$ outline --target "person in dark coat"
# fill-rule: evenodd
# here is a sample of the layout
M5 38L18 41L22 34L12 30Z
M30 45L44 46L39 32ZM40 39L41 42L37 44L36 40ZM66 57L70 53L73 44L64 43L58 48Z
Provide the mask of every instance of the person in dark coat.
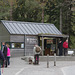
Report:
M59 56L62 56L63 49L63 45L61 39L58 44L59 54Z
M0 49L0 75L1 75L1 62L3 61L4 63L5 57L4 59L4 55ZM0 48L1 50L1 45Z
M3 41L2 46L3 44L3 49L2 49L5 59L5 67L7 67L7 47Z
M4 59L4 55L0 49L0 60L4 61L5 57Z

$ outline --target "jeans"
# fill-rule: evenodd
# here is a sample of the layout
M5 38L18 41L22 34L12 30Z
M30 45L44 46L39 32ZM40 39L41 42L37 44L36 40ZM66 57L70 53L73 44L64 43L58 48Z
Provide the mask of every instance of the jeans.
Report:
M62 48L59 48L59 56L62 56Z
M39 64L39 54L35 54L34 59L35 57L35 64Z
M7 64L10 65L10 57L7 57Z
M67 56L68 53L67 48L64 48L64 56Z
M6 60L5 63L5 67L7 67L7 57L4 59Z

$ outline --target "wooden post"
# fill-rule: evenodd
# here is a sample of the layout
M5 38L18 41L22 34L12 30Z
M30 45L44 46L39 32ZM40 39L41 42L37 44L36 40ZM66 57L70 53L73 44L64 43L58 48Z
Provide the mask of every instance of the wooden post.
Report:
M24 57L25 55L25 34L24 36Z
M43 55L44 48L44 44L43 35L42 38L42 57L44 54Z
M47 54L47 68L49 68L49 54Z
M56 66L56 53L54 53L54 66Z
M25 45L24 51L24 55L26 55L25 50L26 52L26 45L27 39L26 35L24 36L25 40L25 44L24 47Z
M58 55L58 48L57 37L56 40L56 55Z

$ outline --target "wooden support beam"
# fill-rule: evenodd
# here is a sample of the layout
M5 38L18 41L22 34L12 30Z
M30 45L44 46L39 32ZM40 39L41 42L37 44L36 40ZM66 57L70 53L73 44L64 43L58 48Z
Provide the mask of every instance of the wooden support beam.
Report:
M43 50L44 52L44 40L42 35L42 57L44 55Z
M26 45L27 39L26 35L24 35L24 57L26 54L25 53L26 49Z
M58 55L58 46L57 37L56 40L56 55Z

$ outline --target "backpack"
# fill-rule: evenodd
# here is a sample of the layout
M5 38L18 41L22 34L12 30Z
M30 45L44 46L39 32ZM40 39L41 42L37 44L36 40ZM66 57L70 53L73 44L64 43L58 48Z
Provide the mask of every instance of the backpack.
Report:
M40 52L40 47L36 47L36 51L37 53Z

